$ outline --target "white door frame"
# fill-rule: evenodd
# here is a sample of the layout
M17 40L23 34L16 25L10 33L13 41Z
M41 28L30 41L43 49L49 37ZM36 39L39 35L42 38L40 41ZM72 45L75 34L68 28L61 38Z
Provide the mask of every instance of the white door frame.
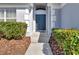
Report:
M50 34L51 28L52 27L47 24L50 24L51 26L51 20L48 14L49 13L50 13L48 9L48 6L46 6L46 13L45 11L46 17L46 29L45 33ZM33 17L34 15L33 20L33 32L36 32L36 25L35 12L36 11L34 6L33 13ZM50 19L50 23L49 21Z

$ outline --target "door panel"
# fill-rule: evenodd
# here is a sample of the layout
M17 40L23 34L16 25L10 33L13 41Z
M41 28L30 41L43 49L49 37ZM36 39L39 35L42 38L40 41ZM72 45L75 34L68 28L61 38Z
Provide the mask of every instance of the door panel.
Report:
M46 30L46 15L44 14L37 14L36 17L36 30Z

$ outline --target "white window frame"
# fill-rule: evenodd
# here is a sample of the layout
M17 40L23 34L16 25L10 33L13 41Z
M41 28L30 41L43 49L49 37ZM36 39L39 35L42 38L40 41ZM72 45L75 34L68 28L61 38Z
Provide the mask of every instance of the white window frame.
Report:
M4 9L4 22L6 22L6 9Z
M7 17L7 9L2 9L4 13L3 20L5 22L6 22L8 18ZM14 18L11 19L16 19L16 14ZM16 13L16 8L15 10L15 15ZM11 7L11 9L12 9L12 8ZM14 9L14 8L13 7L13 9Z
M0 9L0 15L1 13L0 20L1 18L4 22L4 9ZM3 12L3 16L2 14Z
M6 19L16 19L16 9L10 8L9 9L6 9ZM12 13L14 13L12 14ZM7 16L9 16L7 17ZM13 16L12 15L13 15Z

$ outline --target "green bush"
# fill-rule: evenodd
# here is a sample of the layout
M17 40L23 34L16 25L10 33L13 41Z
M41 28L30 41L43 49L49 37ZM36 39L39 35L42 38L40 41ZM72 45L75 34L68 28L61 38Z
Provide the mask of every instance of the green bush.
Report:
M58 43L58 46L59 44L60 48L63 48L64 54L69 55L75 55L73 54L78 55L79 53L79 30L73 29L54 29L53 28L52 33L54 37Z
M27 26L26 23L16 22L0 22L0 37L2 37L8 39L18 39L23 37L24 36L25 36Z

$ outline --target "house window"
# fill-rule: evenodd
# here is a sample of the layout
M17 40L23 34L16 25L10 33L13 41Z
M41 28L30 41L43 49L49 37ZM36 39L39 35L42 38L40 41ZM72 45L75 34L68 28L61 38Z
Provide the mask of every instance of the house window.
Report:
M0 22L3 21L4 21L4 10L2 9L0 9Z
M17 21L16 20L16 9L6 9L6 21L13 22Z
M0 9L0 22L4 21L15 22L16 20L16 9L14 8L10 8L6 9Z

